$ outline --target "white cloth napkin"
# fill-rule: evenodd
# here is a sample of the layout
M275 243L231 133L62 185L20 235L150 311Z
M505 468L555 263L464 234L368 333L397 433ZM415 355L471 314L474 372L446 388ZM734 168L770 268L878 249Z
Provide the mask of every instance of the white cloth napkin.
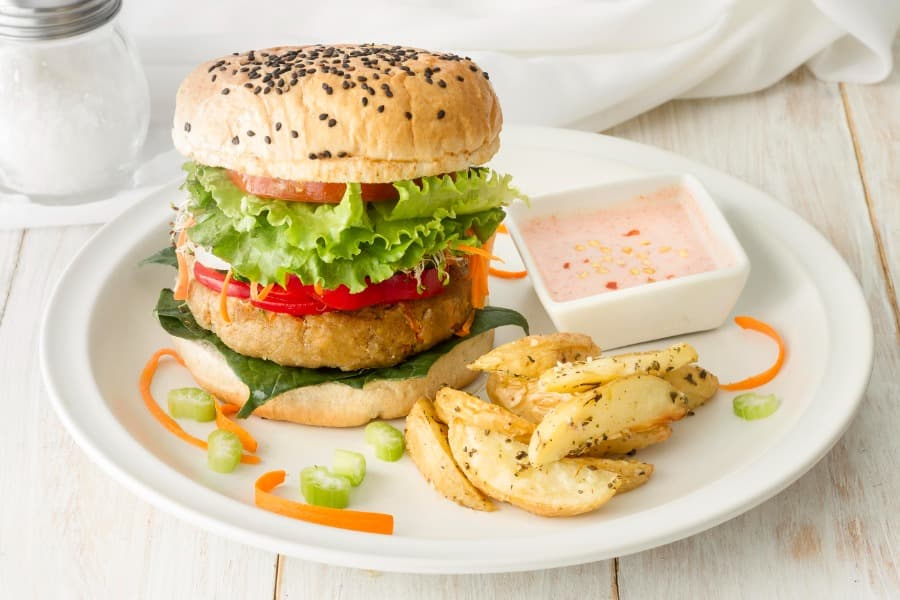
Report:
M503 107L505 121L601 131L674 98L720 96L755 91L771 85L804 63L816 77L825 80L873 84L886 78L892 70L892 45L900 20L900 3L896 0L640 0L465 0L454 2L446 0L333 0L315 3L261 0L251 3L210 0L158 0L154 2L125 2L121 22L136 40L146 65L153 92L155 139L164 140L177 82L194 64L220 54L281 44L355 42L386 42L452 51L471 57L490 73ZM20 215L18 226L57 225L64 219L47 217L48 210L28 212L29 204L20 200L11 210ZM110 217L104 206L83 207L77 222L102 221Z

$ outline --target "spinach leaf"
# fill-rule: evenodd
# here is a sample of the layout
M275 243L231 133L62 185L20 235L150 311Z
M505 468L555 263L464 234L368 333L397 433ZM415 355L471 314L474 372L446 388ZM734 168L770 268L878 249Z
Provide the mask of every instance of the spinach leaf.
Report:
M318 368L286 367L267 360L244 356L227 347L214 333L203 328L196 322L186 303L175 300L170 289L162 289L154 312L163 328L171 335L194 341L203 341L213 345L221 354L234 372L250 389L250 396L238 414L239 418L249 416L255 409L277 395L296 388L328 382L338 382L358 389L370 382L378 380L398 380L423 377L437 360L461 342L481 333L505 325L516 325L528 333L528 323L524 316L513 310L499 307L487 307L476 312L469 335L462 337L453 337L393 367L347 371L331 368Z
M171 266L177 269L177 260L175 248L173 246L169 246L142 260L139 264L141 266L148 264L159 264Z

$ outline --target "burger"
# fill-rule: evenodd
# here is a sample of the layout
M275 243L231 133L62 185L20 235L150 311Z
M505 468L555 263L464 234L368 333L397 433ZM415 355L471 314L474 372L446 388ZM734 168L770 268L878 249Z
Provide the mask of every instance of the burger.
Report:
M481 166L498 151L502 114L487 74L468 58L398 46L372 45L279 47L233 54L200 65L181 83L176 100L173 134L174 146L187 157L184 201L176 204L171 247L156 258L179 268L175 288L162 292L155 312L199 385L224 401L242 406L240 414L325 426L352 426L406 415L417 398L433 395L442 386L466 386L475 376L465 366L492 346L494 327L509 324L527 325L517 312L485 306L492 236L506 215L503 208L518 195L508 177Z

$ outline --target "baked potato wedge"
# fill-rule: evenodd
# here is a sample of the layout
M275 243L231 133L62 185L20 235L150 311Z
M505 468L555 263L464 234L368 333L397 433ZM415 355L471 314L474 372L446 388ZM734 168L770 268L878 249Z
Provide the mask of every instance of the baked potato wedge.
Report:
M477 510L490 511L496 510L494 504L487 498L467 479L454 461L447 439L448 426L439 422L432 403L424 397L415 403L407 416L405 436L407 452L418 469L431 486L444 497L466 507Z
M663 378L667 381L677 390L685 394L688 399L688 410L693 410L701 406L714 396L719 387L719 380L715 375L699 366L689 364L664 374Z
M697 351L688 343L679 343L665 350L631 353L593 358L584 361L561 364L544 372L540 377L540 388L549 392L577 392L630 375L643 374L660 376L696 361L698 357Z
M554 407L535 429L529 444L529 461L536 466L547 465L569 454L580 453L595 442L621 438L629 432L642 431L680 419L687 413L687 397L664 380L652 375L633 375L616 379L591 391L573 395L571 399Z
M492 373L501 373L513 376L537 377L560 362L584 361L587 357L600 356L600 349L588 335L562 332L546 335L530 335L500 346L483 355L467 367L471 369Z
M576 515L596 510L613 496L621 482L620 475L599 468L586 461L599 460L582 458L564 459L542 467L535 467L529 463L526 445L502 434L465 423L459 419L453 419L449 426L449 442L453 456L467 478L478 488L492 498L512 504L537 515L555 517Z
M536 424L540 422L549 411L558 404L571 398L571 394L558 392L547 392L540 389L536 378L512 376L501 373L490 373L487 378L486 387L487 394L493 403L497 404L518 415L526 420Z
M653 464L627 459L595 458L581 458L586 464L607 471L615 473L620 476L621 481L616 490L616 494L622 494L633 490L649 481L654 469Z
M620 438L604 440L595 440L590 446L585 448L581 455L599 457L622 455L645 448L651 445L666 441L671 436L672 430L671 426L667 424L640 431L626 431Z
M459 419L466 423L503 434L504 436L519 438L526 442L533 433L535 425L502 407L486 401L462 391L447 387L438 390L434 405L437 416L444 423L449 424L452 419Z

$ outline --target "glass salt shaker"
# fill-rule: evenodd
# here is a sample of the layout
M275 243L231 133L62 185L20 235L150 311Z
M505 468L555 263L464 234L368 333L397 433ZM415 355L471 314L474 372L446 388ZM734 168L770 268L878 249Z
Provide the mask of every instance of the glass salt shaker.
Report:
M0 0L0 191L19 192L47 202L76 202L122 187L134 167L147 133L150 109L148 83L132 45L115 21L123 0Z

